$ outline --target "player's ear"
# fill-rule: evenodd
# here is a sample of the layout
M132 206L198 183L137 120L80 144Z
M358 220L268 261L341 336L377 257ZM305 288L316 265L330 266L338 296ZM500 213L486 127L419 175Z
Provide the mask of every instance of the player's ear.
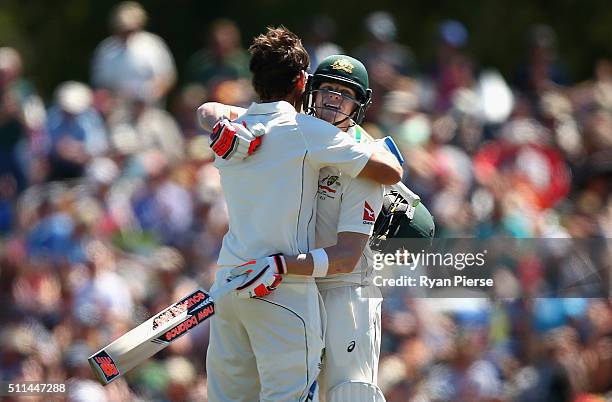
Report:
M306 71L302 70L303 71L300 71L298 79L296 83L296 87L301 91L299 92L304 92L306 88L306 84L308 79L308 74Z

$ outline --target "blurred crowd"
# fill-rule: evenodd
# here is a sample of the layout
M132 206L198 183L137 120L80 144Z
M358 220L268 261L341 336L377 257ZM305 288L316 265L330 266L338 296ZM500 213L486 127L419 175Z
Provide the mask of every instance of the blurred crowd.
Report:
M110 35L93 51L90 82L59 82L53 98L45 102L24 72L20 53L12 47L0 47L0 305L0 380L68 381L71 401L206 401L205 353L209 328L204 324L123 378L104 388L94 381L86 360L89 355L201 284L210 286L221 241L227 227L227 212L205 133L196 124L195 109L207 100L247 107L254 98L248 68L248 58L237 23L223 18L211 24L205 41L178 73L169 43L146 29L147 13L137 2L123 2L112 11L109 19ZM407 159L404 182L423 199L435 218L438 237L490 237L604 239L612 237L612 59L598 59L589 80L575 83L566 69L553 28L545 25L531 26L513 76L502 76L494 67L482 66L470 51L469 29L457 20L440 21L434 63L422 64L406 43L397 41L397 21L383 11L370 14L360 27L367 38L355 49L344 49L335 42L335 20L325 16L314 17L303 37L315 68L318 59L345 51L366 63L375 97L363 127L375 137L392 135ZM610 298L492 299L417 299L405 294L388 294L383 307L383 335L379 382L389 401L564 401L583 402L612 400L612 306ZM547 271L532 254L529 261L518 260L503 273L506 283L520 285L546 286Z

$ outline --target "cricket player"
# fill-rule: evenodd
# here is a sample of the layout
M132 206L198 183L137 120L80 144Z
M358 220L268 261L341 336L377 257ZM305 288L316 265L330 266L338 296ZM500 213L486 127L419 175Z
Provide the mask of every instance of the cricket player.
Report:
M379 212L382 201L382 187L368 180L350 178L334 167L326 167L321 170L319 178L319 197L317 203L316 240L317 246L328 251L330 264L337 268L316 280L324 300L327 313L326 359L320 378L322 399L332 402L349 401L385 401L376 384L380 343L380 310L382 299L379 289L371 284L372 251L366 245L373 228L375 214ZM358 124L362 121L371 98L367 72L360 62L348 56L336 55L323 60L309 81L304 103L306 112L325 120L347 132L359 142L372 141ZM420 203L409 216L393 217L391 211L398 202L395 196L387 192L386 213L375 222L380 228L389 224L382 219L398 219L401 223L394 231L400 237L433 237L434 225L430 212ZM200 107L200 117L204 127L210 128L213 122L222 115L235 117L243 113L243 108L210 103ZM294 267L289 267L288 272L294 271Z
M329 166L320 170L317 209L316 236L317 247L328 247L336 244L346 232L360 237L362 246L357 264L351 272L325 276L316 279L324 304L327 316L326 345L325 361L319 378L321 399L331 402L384 402L384 397L377 385L377 379L381 334L381 315L382 295L379 289L371 283L372 265L372 252L366 244L373 231L375 221L383 203L384 187L369 180L350 177L336 167ZM305 96L305 112L329 122L346 132L358 142L363 143L373 141L359 125L371 100L367 70L359 60L343 55L335 55L324 59L319 65L310 81Z
M352 178L331 165L320 170L316 226L316 245L327 252L338 269L316 280L323 297L327 314L326 359L321 377L321 396L331 402L352 401L384 401L384 397L376 384L378 362L380 346L380 312L382 297L379 289L371 284L372 251L366 245L383 202L383 186L368 180ZM311 79L305 97L306 112L328 121L349 134L360 142L371 141L368 135L356 124L362 121L371 98L366 68L357 59L337 54L322 61ZM208 127L222 114L236 116L244 112L239 108L216 104L205 104L200 109L203 125ZM341 250L345 258L341 260L335 250ZM294 272L294 267L289 267L287 272Z
M377 380L381 335L381 307L383 299L380 291L373 283L373 253L368 240L376 229L387 239L398 236L407 237L432 237L434 228L433 219L422 203L410 210L411 216L399 216L399 209L407 210L409 200L399 199L397 192L385 191L384 187L369 180L349 177L335 167L329 166L320 171L317 207L316 237L317 247L327 248L333 245L339 246L344 242L343 238L349 233L361 239L362 248L354 249L360 257L355 267L348 273L333 274L315 279L323 299L327 317L326 347L325 360L320 379L322 399L328 402L384 402L385 398L377 385ZM367 71L360 61L345 55L334 55L322 60L309 82L304 101L305 112L329 122L346 132L361 143L373 142L372 138L359 126L371 101L371 93ZM390 148L402 164L402 157L391 140ZM394 234L383 230L391 225L390 219L398 219L392 223ZM382 208L386 212L377 217Z
M217 156L214 163L219 170L229 213L229 230L224 239L218 263L220 267L213 288L238 275L248 275L249 279L239 291L220 298L211 328L210 342L207 356L208 394L209 401L296 401L317 400L316 379L319 373L324 342L324 312L314 277L338 272L341 265L321 248L315 248L315 220L319 170L327 166L338 167L346 176L365 178L384 184L392 184L400 181L402 170L395 157L381 146L362 144L329 123L297 112L301 105L309 59L298 37L286 28L268 28L267 34L257 36L249 49L251 54L250 69L253 75L253 85L261 101L253 104L238 119L241 124L265 135L263 142L247 136L248 130L240 131L228 121L218 123L211 137L211 145ZM236 157L240 152L250 157L242 159Z

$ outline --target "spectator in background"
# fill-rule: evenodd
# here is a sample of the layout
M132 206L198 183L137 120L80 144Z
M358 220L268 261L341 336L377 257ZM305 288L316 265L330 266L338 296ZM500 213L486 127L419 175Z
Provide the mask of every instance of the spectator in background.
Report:
M112 145L119 153L130 155L143 150L154 149L160 150L172 165L178 162L184 157L184 141L181 131L172 115L165 110L147 103L146 99L140 98L135 99L115 108L108 119L109 128Z
M212 22L207 38L207 46L196 52L189 60L186 74L188 83L198 83L205 87L209 87L220 81L243 79L247 79L250 75L249 70L249 56L245 49L241 47L240 38L240 32L237 26L233 21L226 19L220 19Z
M80 177L83 173L85 166L90 159L105 152L108 147L107 135L102 118L92 106L92 90L84 84L70 80L60 85L55 94L55 104L49 109L47 127L50 145L49 155L50 169L50 179L57 180Z
M173 102L171 106L171 111L176 120L186 140L192 139L197 137L203 133L203 129L201 129L193 112L196 109L207 100L207 94L205 88L198 84L193 83L187 85L181 89L177 96L173 98Z
M36 220L26 233L26 244L29 256L46 262L51 261L58 263L65 261L74 262L80 262L84 260L83 238L87 235L79 228L80 224L76 211L76 195L65 187L56 187L56 193L54 197L48 196L40 201L35 208Z
M113 35L105 40L96 48L92 65L92 83L95 88L108 89L116 96L130 100L135 98L142 99L148 104L162 103L165 96L175 83L176 79L176 72L173 58L164 40L154 34L143 30L147 20L147 14L140 4L132 1L125 1L115 7L110 18L110 28Z
M437 59L432 75L434 80L437 94L433 110L436 112L446 112L452 105L452 99L456 90L462 88L468 88L472 86L474 79L474 66L472 61L465 52L465 48L468 42L468 32L464 25L460 22L455 20L447 20L440 24L438 30L438 43L436 55Z
M414 57L410 49L396 41L397 35L397 28L396 23L392 15L384 11L377 11L368 15L365 22L368 36L366 42L357 48L354 53L356 57L363 61L369 71L381 63L392 68L393 73L407 76L415 73L415 64Z
M128 280L117 273L117 259L114 251L109 245L97 240L89 241L86 247L87 260L86 265L86 274L89 280L83 282L82 286L75 289L73 309L76 314L87 308L108 314L112 317L124 319L130 318L133 310L133 297L130 291Z
M408 153L416 146L420 146L427 143L431 134L431 123L428 115L420 112L419 98L413 89L409 90L392 90L384 96L381 117L378 124L380 128L385 134L393 136L395 140L402 148L403 153Z
M166 159L163 154L155 150L149 150L140 154L139 159L145 171L146 176L142 186L135 191L132 198L132 208L142 230L154 233L163 244L177 245L185 242L185 236L189 233L193 220L193 205L190 193L173 178Z
M562 62L559 59L557 53L557 37L555 31L548 25L541 24L533 26L529 31L527 41L527 53L525 62L519 67L516 79L516 86L521 91L532 101L534 109L537 110L537 102L540 95L544 92L569 84L569 79Z
M336 23L329 15L318 15L309 20L304 30L304 46L310 57L310 63L309 72L314 72L319 64L319 62L329 56L345 53L343 49L338 45L334 41L336 33Z
M395 21L391 15L383 10L368 15L365 22L368 36L366 42L354 50L354 56L363 62L370 74L373 93L373 100L372 105L368 110L367 120L376 121L380 112L383 96L389 91L402 88L406 86L404 81L406 77L415 74L415 63L413 55L410 49L396 42L397 28Z
M21 77L22 69L22 61L20 55L15 49L8 47L0 47L0 177L6 176L7 180L16 181L18 191L23 190L27 183L28 170L19 160L21 152L25 151L40 154L42 150L42 143L41 139L45 118L44 105L30 82Z

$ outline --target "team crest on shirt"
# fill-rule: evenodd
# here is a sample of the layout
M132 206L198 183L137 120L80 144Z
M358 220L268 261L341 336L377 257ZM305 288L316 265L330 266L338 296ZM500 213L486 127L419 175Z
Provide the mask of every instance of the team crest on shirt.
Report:
M328 198L334 199L337 192L341 184L339 180L339 175L329 175L319 179L318 191L319 199L324 200Z
M328 176L326 182L327 186L331 186L335 183L336 183L339 178L339 176L335 175L330 175L332 176Z
M374 210L373 209L368 203L366 200L364 203L363 220L363 224L372 225L373 225L376 219L376 215Z

